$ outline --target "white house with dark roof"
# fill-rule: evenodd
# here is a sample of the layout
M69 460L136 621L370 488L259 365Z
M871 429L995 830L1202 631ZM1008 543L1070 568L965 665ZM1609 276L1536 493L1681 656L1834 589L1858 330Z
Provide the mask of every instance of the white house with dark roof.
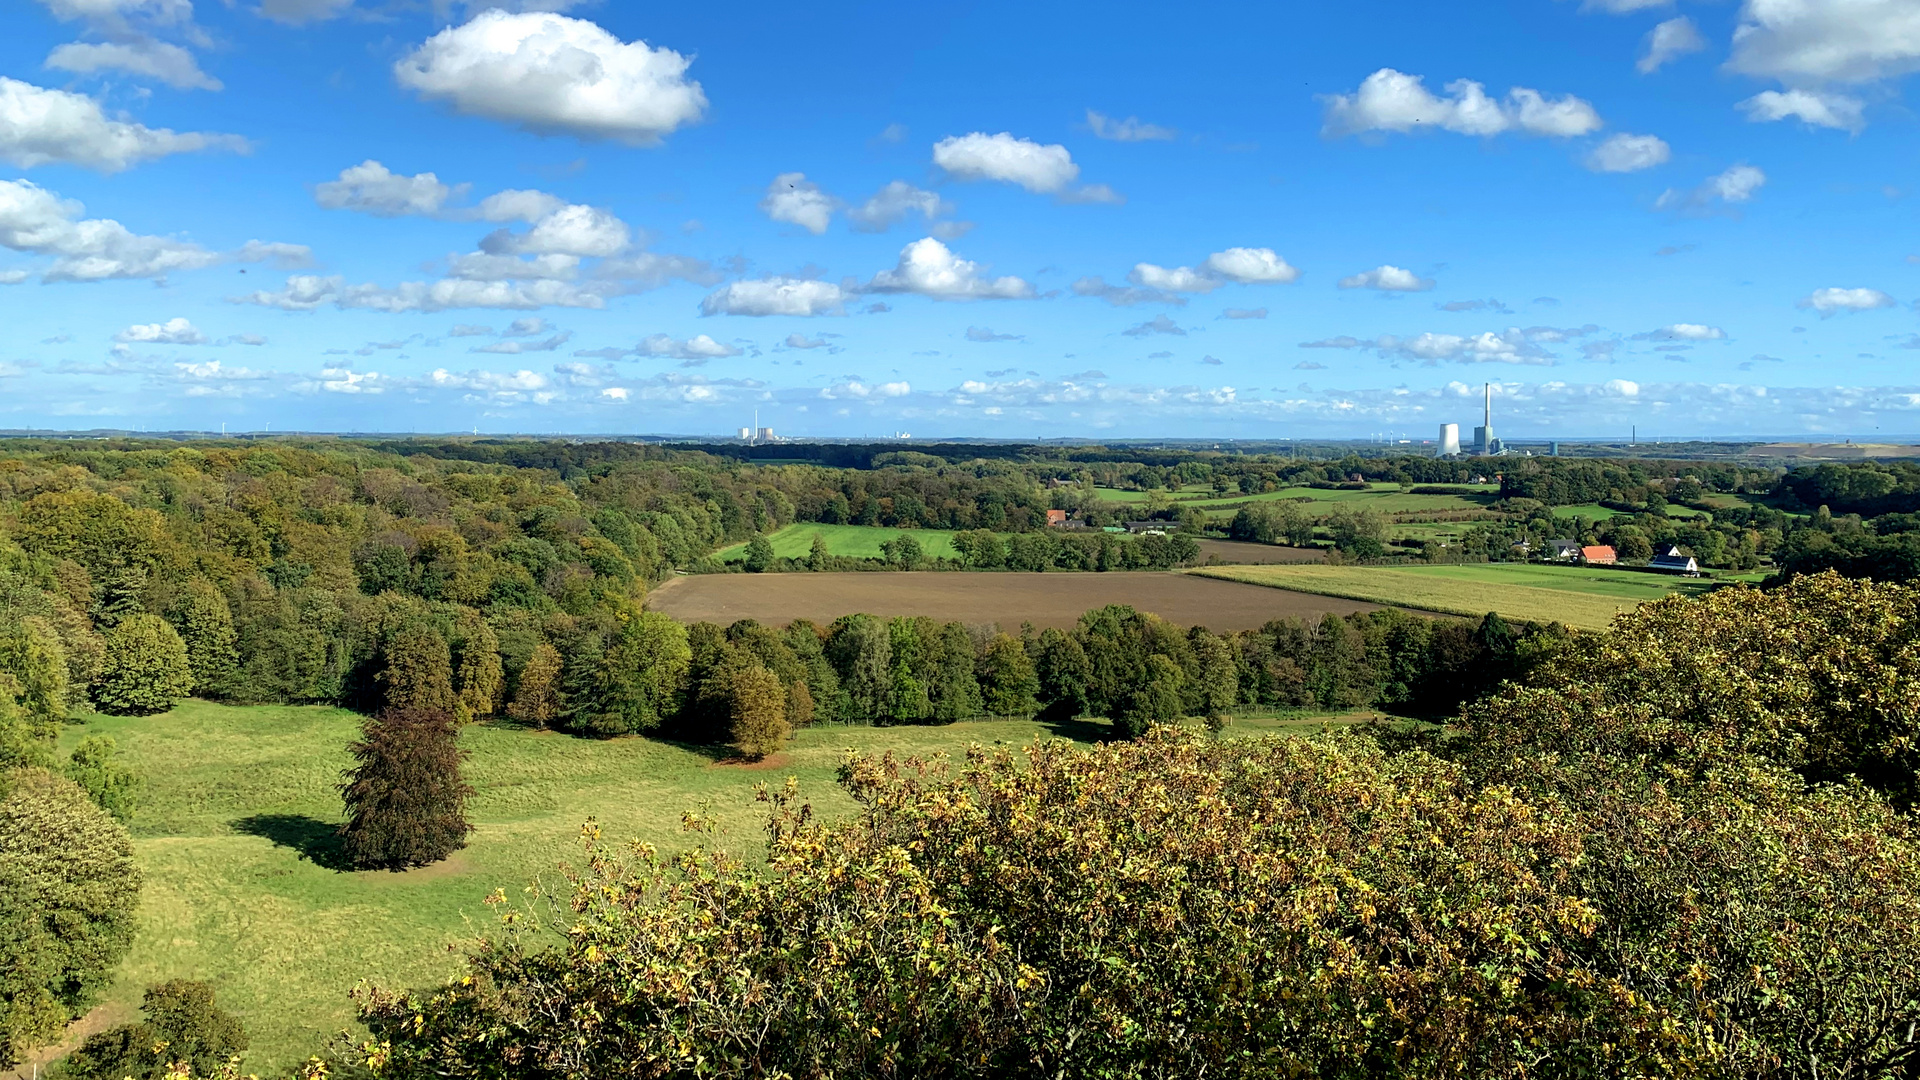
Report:
M1649 562L1649 567L1653 569L1682 574L1696 577L1700 575L1696 558L1683 554L1679 545L1665 544L1660 547Z

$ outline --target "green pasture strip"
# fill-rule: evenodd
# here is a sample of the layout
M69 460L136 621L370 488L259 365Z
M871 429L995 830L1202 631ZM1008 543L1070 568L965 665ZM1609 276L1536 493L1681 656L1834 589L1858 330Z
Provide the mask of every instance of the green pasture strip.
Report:
M869 526L796 523L769 535L776 556L787 558L805 558L810 554L813 535L822 535L830 554L850 558L882 558L881 545L905 533L913 537L928 557L959 558L952 544L953 531L945 530L884 528ZM720 561L738 561L744 559L747 544L742 543L722 549L714 554Z

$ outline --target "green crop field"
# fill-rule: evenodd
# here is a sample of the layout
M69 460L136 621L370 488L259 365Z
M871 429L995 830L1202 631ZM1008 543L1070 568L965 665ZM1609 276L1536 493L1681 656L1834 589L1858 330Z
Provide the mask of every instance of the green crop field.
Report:
M1540 622L1555 621L1590 629L1604 628L1615 614L1643 602L1674 594L1693 594L1715 586L1707 581L1634 572L1581 567L1499 563L1398 567L1291 565L1245 566L1196 569L1193 573L1285 589L1461 615L1480 615L1493 610L1505 617Z
M842 815L853 807L831 779L844 751L962 754L969 744L1022 743L1051 734L1086 740L1106 732L1101 722L978 721L939 727L816 727L801 730L787 751L756 767L717 763L714 751L640 738L594 741L506 726L478 725L464 729L475 831L467 848L443 864L406 873L342 872L322 866L341 807L335 785L361 718L344 710L316 707L232 707L190 700L166 715L141 718L90 716L62 735L67 748L89 733L111 734L145 783L133 826L137 860L145 875L137 939L100 1018L130 1020L145 985L173 977L205 979L245 1023L253 1040L245 1071L265 1074L303 1059L353 1019L348 993L363 978L393 985L426 985L456 971L459 958L446 949L493 925L482 898L497 887L515 896L526 882L571 858L580 823L593 816L610 840L641 839L669 849L690 844L680 827L682 811L697 810L723 824L722 844L758 851L760 816L753 787L795 776L819 812ZM1236 723L1235 735L1319 729L1325 719L1295 715Z
M1461 489L1459 494L1414 494L1402 491L1398 484L1373 484L1365 491L1300 487L1288 488L1260 494L1207 499L1181 504L1197 506L1216 516L1230 516L1241 503L1305 498L1315 504L1306 508L1311 515L1325 516L1342 507L1353 510L1370 509L1384 514L1427 511L1482 510L1497 492L1497 486L1489 485L1477 492L1465 485L1450 485Z
M913 537L928 557L957 558L958 554L952 546L953 531L920 529L906 530L868 526L797 523L768 535L776 555L785 558L805 558L810 552L813 535L823 536L831 555L856 558L882 558L881 545L905 533ZM722 561L739 561L745 558L745 543L719 550L714 557Z

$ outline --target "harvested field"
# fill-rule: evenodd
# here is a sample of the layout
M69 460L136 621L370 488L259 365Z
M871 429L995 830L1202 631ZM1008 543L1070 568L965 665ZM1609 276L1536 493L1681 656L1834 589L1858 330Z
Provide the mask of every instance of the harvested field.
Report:
M1197 541L1200 554L1199 564L1274 564L1321 563L1325 561L1325 553L1322 549L1292 547L1246 542L1201 539Z
M1010 630L1027 621L1038 627L1071 627L1083 612L1109 604L1128 604L1182 625L1203 625L1217 632L1255 628L1274 618L1307 617L1375 610L1378 604L1166 572L1060 573L859 572L825 573L694 575L673 580L651 593L646 606L686 622L706 621L727 624L746 617L777 626L802 617L823 624L846 614L865 613L882 616L919 615L971 623L997 623Z

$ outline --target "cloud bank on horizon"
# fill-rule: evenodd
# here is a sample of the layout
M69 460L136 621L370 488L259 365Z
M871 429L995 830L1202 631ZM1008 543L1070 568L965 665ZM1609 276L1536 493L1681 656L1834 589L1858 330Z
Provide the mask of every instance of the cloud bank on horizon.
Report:
M1498 0L1463 14L1371 0L1313 10L1249 10L1231 27L1124 2L1099 24L996 2L959 11L724 12L559 2L405 5L389 0L38 0L21 6L0 49L0 288L14 332L0 348L0 427L719 433L759 416L785 434L822 435L1411 436L1471 415L1483 381L1497 384L1503 432L1540 435L1920 434L1920 195L1911 176L1920 10L1911 0Z

